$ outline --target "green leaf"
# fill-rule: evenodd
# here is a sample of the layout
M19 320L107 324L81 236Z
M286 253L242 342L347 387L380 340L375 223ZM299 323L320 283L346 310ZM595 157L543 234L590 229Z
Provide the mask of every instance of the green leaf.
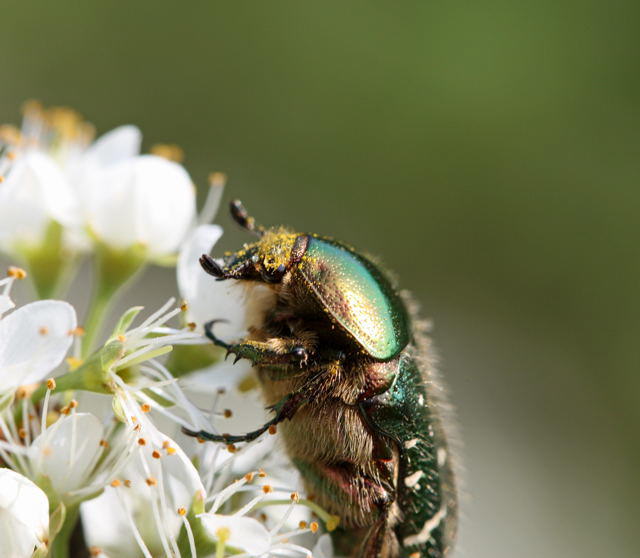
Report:
M122 335L126 332L133 321L137 316L143 309L143 306L137 306L129 309L122 315L112 333L111 338L115 338Z

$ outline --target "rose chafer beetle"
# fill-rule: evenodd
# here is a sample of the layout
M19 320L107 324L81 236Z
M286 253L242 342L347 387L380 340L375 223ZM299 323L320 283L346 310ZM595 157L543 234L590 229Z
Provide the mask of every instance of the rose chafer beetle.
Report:
M268 295L260 294L260 304L254 304L254 323L247 338L230 344L216 336L210 321L205 328L208 338L239 358L249 359L255 367L266 399L275 416L265 425L244 435L216 434L186 431L203 439L231 443L253 440L278 423L289 455L302 474L307 488L318 504L341 518L341 526L334 536L339 552L365 558L439 558L447 556L454 542L457 520L457 503L451 461L440 414L442 402L426 337L412 307L374 263L339 241L313 234L302 234L280 227L268 229L257 225L238 200L231 203L232 218L259 239L224 257L221 265L206 254L200 260L204 269L218 280L232 279L268 287Z

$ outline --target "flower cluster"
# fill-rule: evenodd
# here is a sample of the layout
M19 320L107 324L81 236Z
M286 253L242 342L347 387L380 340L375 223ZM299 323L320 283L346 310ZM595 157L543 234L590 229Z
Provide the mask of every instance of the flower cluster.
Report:
M211 224L223 191L224 175L212 174L210 193L199 216L196 212L195 190L176 146L156 146L150 154L140 154L141 134L135 126L122 126L93 141L93 128L76 113L64 108L45 109L37 103L28 103L21 128L0 126L0 250L27 268L11 267L0 283L0 534L4 555L20 558L73 555L72 534L81 529L91 556L145 557L268 556L332 556L331 540L319 531L335 529L336 520L300 493L299 478L278 446L277 436L268 435L251 444L232 446L207 443L185 436L180 429L216 431L222 421L264 421L264 411L255 394L238 389L250 369L225 364L219 352L201 335L204 320L225 317L228 337L239 335L244 327L243 292L208 280L196 262L221 238L222 228ZM107 335L102 334L113 299L147 262L177 266L177 289L182 302L172 299L151 314L136 306L123 314ZM71 303L52 298L62 296L79 259L92 257L95 269L92 304L82 320ZM19 306L14 303L15 283L31 277L38 300ZM238 418L229 407L241 402L243 413Z

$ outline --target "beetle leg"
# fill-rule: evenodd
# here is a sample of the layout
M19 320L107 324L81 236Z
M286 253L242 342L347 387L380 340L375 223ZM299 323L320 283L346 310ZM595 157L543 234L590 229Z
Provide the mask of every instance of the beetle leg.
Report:
M213 326L222 320L213 320L204 325L205 334L214 344L227 350L227 355L236 354L234 363L243 358L250 360L253 365L261 364L266 365L297 365L301 367L307 364L309 359L309 353L302 341L286 338L272 338L269 342L253 341L230 344L217 337L213 332Z
M182 432L188 435L215 442L223 442L228 444L242 442L248 442L256 439L271 427L276 425L286 419L291 419L295 413L307 400L306 394L302 392L295 392L286 396L277 403L269 408L276 412L275 417L257 429L241 435L233 435L225 433L221 434L215 434L204 431L193 431L182 427Z

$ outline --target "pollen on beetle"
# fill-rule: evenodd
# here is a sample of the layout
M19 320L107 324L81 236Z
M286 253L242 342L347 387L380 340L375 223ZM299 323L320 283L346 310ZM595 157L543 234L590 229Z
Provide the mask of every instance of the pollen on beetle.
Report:
M40 335L47 335L49 332L49 328L46 326L41 326L38 331Z
M46 381L47 389L48 389L52 391L56 389L56 382L54 378L50 378Z
M185 516L187 512L186 508L182 507L179 507L177 511L178 515L183 516Z
M316 533L318 531L319 527L318 523L314 521L309 524L309 529L310 529L312 533Z
M27 276L27 272L23 269L18 267L12 266L11 265L8 269L7 274L9 277L20 280L26 278Z
M149 486L156 486L157 484L157 479L156 479L153 477L148 477L145 482Z
M121 485L121 481L117 479L113 479L115 480L111 481L110 486L116 488L114 487L118 487Z
M143 438L139 438L138 441L138 445L142 446L146 445L146 440Z
M150 412L151 408L152 407L148 404L144 403L141 406L140 404L140 408L142 412L146 413Z
M269 485L263 485L262 488L263 493L268 494L272 492L273 492L273 488Z
M157 450L154 450L152 453L152 457L156 459L160 459L161 455Z
M277 429L276 425L270 425L268 429L268 433L271 435L275 435L277 431Z

